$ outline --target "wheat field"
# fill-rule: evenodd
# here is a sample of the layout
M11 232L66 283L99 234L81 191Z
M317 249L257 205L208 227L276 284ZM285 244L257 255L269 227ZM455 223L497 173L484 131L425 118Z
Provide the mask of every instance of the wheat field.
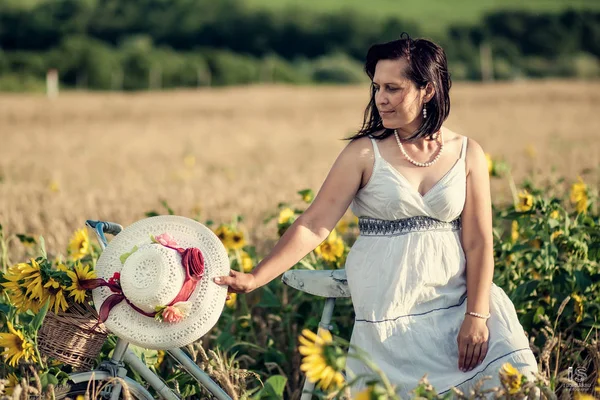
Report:
M166 212L159 202L165 199L177 214L218 222L228 221L236 214L241 214L250 240L263 245L274 238L275 226L262 224L263 219L275 211L279 202L297 200L296 191L305 188L318 189L332 163L345 144L341 139L359 128L369 87L318 87L250 86L245 87L128 94L75 92L61 93L56 100L30 94L0 94L0 222L6 232L44 236L50 252L62 252L73 230L83 226L86 219L104 219L127 225L143 217L146 211ZM457 83L452 90L452 111L447 126L478 141L487 152L510 163L516 180L521 180L535 169L537 180L557 174L571 181L587 169L593 170L584 179L597 186L600 155L600 83L541 81L488 84ZM493 182L494 201L506 201L510 195L505 181ZM20 253L19 244L14 244L11 253L16 258Z

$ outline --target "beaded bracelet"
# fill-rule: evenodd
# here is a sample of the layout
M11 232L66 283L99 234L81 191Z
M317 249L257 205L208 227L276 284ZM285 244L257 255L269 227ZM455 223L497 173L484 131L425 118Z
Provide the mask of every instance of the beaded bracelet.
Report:
M479 318L488 320L486 319L488 319L492 316L491 315L489 312L487 315L480 314L475 312L466 312L465 315L470 315Z

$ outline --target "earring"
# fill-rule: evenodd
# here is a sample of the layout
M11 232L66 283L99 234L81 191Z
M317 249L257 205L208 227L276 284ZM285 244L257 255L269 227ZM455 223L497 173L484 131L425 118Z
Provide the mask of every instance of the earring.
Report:
M423 107L423 118L426 119L427 117L427 110L425 104Z

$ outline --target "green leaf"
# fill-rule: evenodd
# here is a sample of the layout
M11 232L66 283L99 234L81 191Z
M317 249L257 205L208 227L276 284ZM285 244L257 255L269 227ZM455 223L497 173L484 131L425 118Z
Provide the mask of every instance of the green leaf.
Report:
M46 259L48 258L45 246L45 241L42 235L39 238L40 247L40 251L43 258Z
M35 316L32 321L30 326L36 333L40 328L49 308L50 300L48 299L44 305L40 310Z
M530 245L526 244L518 244L516 245L515 245L510 249L509 254L511 254L519 252L524 250L528 250L532 248Z
M280 375L275 375L268 378L263 389L261 391L260 399L283 399L283 395L287 381L287 379Z
M561 223L554 219L549 219L548 221L548 225L550 228L551 229L557 228L560 224Z
M161 204L165 207L169 215L173 215L175 214L173 210L174 209L171 209L166 200L161 200Z
M274 293L270 287L264 286L262 291L262 295L259 304L256 305L256 307L275 308L281 308L281 303L280 298Z
M528 298L537 287L539 283L539 280L531 280L518 286L512 294L511 299L514 302L519 302Z
M48 373L43 373L45 374L40 375L40 383L42 387L43 388L47 387L48 383Z
M48 383L53 385L57 385L59 382L59 381L55 375L47 373L48 379Z
M155 211L149 211L145 213L145 216L149 218L149 217L153 217L161 215Z
M20 242L27 245L31 245L35 244L35 240L33 237L26 235L22 234L18 234L16 235Z
M536 311L534 315L533 320L535 323L539 323L541 321L541 317L545 314L545 310L543 306L539 306L536 310Z
M130 256L138 250L138 246L136 245L130 252L122 254L120 257L120 260L122 264L125 264L125 262L129 256ZM153 236L152 238L153 242L155 240Z
M40 375L40 382L43 389L44 389L50 384L55 385L55 386L59 384L59 379L53 374L49 372L46 372Z
M574 274L576 282L576 284L579 289L579 291L583 293L588 287L592 285L593 282L590 278L589 274L585 271L575 271Z
M12 308L9 304L0 303L0 314L4 314L4 315L8 316Z

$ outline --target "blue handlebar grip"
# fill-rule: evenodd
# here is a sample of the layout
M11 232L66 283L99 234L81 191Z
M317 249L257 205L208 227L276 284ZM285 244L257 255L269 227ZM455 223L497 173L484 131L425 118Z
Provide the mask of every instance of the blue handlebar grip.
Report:
M104 232L112 235L116 235L122 231L123 230L122 226L116 223L110 222L103 222L103 228Z

